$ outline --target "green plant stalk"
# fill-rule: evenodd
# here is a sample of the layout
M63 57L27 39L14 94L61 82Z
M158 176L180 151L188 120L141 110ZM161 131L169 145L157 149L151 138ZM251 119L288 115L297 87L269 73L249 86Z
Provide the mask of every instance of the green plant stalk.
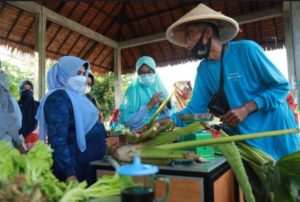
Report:
M153 124L153 123L159 114L164 108L170 100L173 95L174 95L175 91L173 89L173 91L164 101L155 112L151 118L148 124L147 123L147 128L150 128Z
M150 140L143 143L146 146L150 146L148 147L171 143L173 141L177 138L184 135L187 135L198 130L203 130L204 128L204 127L200 122L196 122L192 124L191 124L174 131L170 131L162 133L158 136L153 139ZM173 143L176 144L178 143ZM163 149L165 149L164 147Z
M236 144L238 148L238 149L243 160L245 160L251 167L255 173L256 173L260 180L263 185L267 186L267 180L269 176L270 173L273 173L274 167L276 161L273 157L262 151L249 145L242 143L238 143Z
M132 133L128 130L124 130L123 132L122 130L123 135L125 136L127 141L130 143L135 143L137 139L137 137Z
M281 130L257 133L238 135L216 138L204 140L195 140L182 142L169 144L164 144L155 146L156 148L167 149L173 149L177 150L187 148L195 147L212 145L225 143L238 141L242 141L252 139L267 137L283 135L284 134L291 134L296 133L300 131L298 128L293 129Z
M158 129L159 133L160 133L173 130L175 126L172 120L170 119L166 125L159 126Z
M276 162L275 169L273 170L278 171L278 175L276 176L277 173L274 172L273 177L271 183L269 183L269 187L273 188L274 196L274 201L276 202L287 201L297 202L298 192L300 188L300 169L299 171L300 163L300 151L297 151L293 153L285 156L280 159Z
M156 136L158 132L158 130L156 126L152 126L151 128L146 131L142 133L140 137L138 137L134 143L137 143L142 142L148 139L150 139Z
M255 202L255 199L253 195L251 186L243 164L241 158L239 151L235 143L233 142L229 142L227 143L217 145L217 146L220 150L230 165L230 166L234 173L239 184L243 191L244 195L245 198L247 202ZM221 136L224 137L228 137L228 135L223 131L221 131Z
M143 148L140 154L141 158L144 159L150 158L151 159L185 159L186 154L190 152L185 151L175 150L169 150L161 149L150 147L145 147L147 148Z

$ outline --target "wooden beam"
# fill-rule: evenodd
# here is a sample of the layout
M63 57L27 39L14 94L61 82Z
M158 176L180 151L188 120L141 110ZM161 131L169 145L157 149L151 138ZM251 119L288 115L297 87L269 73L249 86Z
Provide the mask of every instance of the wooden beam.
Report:
M114 48L114 64L115 82L114 90L115 92L115 108L119 108L120 104L121 106L122 98L122 89L121 85L122 81L121 76L122 72L121 61L121 49L116 48L115 50Z
M300 3L298 2L286 1L288 2L283 2L284 14L284 19L285 39L285 43L287 55L288 70L289 80L291 84L291 89L294 95L296 96L298 105L300 104L300 87L299 89L300 83L300 45L299 47L300 41L300 34L299 30L300 24L300 15L298 11L299 11L300 7Z
M115 41L80 24L61 15L51 10L44 7L45 13L45 15L48 20L60 25L66 28L81 34L100 43L101 43L113 48L117 48L119 44ZM12 2L8 2L8 3L25 10L32 13L41 13L42 6L36 3L32 2L14 1L10 1Z
M156 42L166 40L166 36L165 32L164 32L156 34L145 36L146 37L141 37L134 39L122 42L119 43L119 48L123 49L126 48L137 46L144 45L142 44L147 44Z
M248 14L236 17L233 18L240 24L238 25L240 25L263 20L275 17L281 16L283 15L283 11L282 7L276 7L271 9L265 10L263 10Z
M45 93L45 80L46 52L46 17L44 11L44 7L42 7L41 12L37 14L38 21L37 26L36 32L38 37L36 38L38 39L36 45L37 43L39 65L38 66L38 97L41 98Z

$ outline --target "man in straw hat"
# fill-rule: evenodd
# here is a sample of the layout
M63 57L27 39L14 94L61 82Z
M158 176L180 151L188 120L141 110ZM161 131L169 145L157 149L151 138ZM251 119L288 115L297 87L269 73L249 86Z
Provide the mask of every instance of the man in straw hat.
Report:
M229 42L235 37L239 30L238 23L233 19L211 9L203 4L197 6L170 26L166 32L167 38L173 44L186 48L197 58L201 61L197 71L194 89L192 98L188 106L178 114L197 113L204 113L209 111L220 117L221 121L229 126L233 134L246 134L267 131L272 131L298 127L293 112L289 107L286 100L290 87L288 82L272 62L268 59L259 45L252 41L248 40ZM274 137L249 140L245 142L267 153L277 160L283 156L293 152L299 149L299 134L293 134ZM257 201L265 201L266 193L261 186L252 183L260 183L252 177L253 171L246 166L247 172L251 181L255 196ZM181 122L176 114L172 117L177 125L180 126Z

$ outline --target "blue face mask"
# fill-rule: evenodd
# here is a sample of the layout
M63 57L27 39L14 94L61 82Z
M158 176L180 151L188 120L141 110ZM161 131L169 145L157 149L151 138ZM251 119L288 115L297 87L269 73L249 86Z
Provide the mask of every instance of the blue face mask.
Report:
M154 83L155 81L155 74L153 73L149 73L151 74L147 74L139 75L138 78L139 82L144 85L148 86Z

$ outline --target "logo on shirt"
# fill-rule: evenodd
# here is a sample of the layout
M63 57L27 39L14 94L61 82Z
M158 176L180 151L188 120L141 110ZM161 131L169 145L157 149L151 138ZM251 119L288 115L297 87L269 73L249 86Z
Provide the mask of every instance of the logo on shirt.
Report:
M238 72L234 73L230 73L227 77L228 80L236 81L241 78L242 78L242 75Z

